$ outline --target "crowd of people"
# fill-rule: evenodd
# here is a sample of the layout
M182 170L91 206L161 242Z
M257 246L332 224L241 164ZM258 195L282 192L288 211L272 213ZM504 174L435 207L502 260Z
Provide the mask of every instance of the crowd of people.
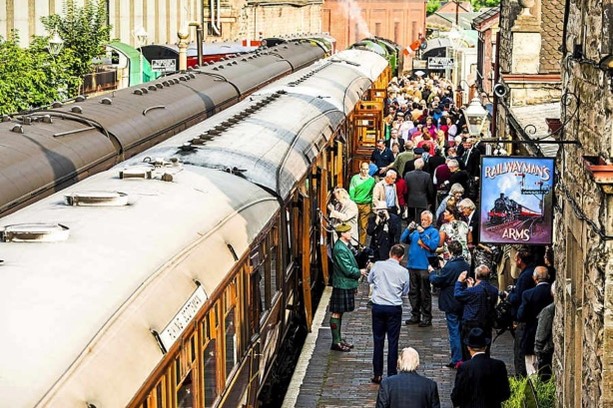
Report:
M381 384L377 407L406 406L401 403L407 398L424 402L410 406L436 407L440 403L436 383L414 373L419 363L419 355L411 347L398 352L398 344L402 323L403 297L408 296L411 316L404 324L424 328L432 325L432 292L437 290L439 309L445 313L450 347L449 368L457 370L455 386L451 398L456 407L497 407L510 395L505 363L490 357L496 306L502 299L510 305L515 331L515 375L529 375L538 372L546 379L550 376L552 351L551 330L554 270L551 251L543 253L544 247L509 247L503 253L515 262L516 273L499 273L498 288L491 283L492 269L496 266L489 247L479 242L478 183L481 148L477 140L468 133L463 113L453 105L452 89L443 79L410 80L406 78L391 82L386 107L386 137L377 141L369 162L361 162L360 171L351 178L348 190L335 188L328 208L330 221L336 232L332 254L333 272L331 278L333 289L330 303L332 339L332 350L349 353L354 347L341 336L342 315L355 309L354 294L360 280L365 279L370 284L371 294L373 345L373 383ZM369 248L370 262L359 266L355 248ZM387 376L384 380L384 347L387 336ZM507 290L507 284L516 283Z

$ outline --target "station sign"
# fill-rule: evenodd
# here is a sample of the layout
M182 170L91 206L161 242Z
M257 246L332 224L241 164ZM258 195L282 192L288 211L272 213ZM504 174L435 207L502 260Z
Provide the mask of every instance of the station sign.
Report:
M176 64L176 59L153 59L151 62L152 71L156 72L169 73L173 73L177 71Z
M193 319L204 304L208 297L202 286L200 284L196 290L184 304L179 311L167 325L158 335L159 340L165 351L168 351Z
M441 69L452 68L454 64L454 62L453 58L443 57L429 57L428 60L428 69Z
M479 232L480 242L498 244L547 245L552 243L553 225L553 205L555 162L554 158L525 157L515 156L484 156L481 162Z

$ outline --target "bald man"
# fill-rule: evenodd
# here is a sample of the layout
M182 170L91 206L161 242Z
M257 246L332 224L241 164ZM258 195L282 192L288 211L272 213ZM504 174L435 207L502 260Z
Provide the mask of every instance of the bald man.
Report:
M538 323L538 314L547 306L553 302L549 280L548 269L544 266L539 266L534 269L532 277L536 285L534 288L524 291L522 295L522 301L517 314L518 321L525 322L525 329L521 341L520 346L525 356L526 371L528 376L537 372L537 361L534 349L535 340Z

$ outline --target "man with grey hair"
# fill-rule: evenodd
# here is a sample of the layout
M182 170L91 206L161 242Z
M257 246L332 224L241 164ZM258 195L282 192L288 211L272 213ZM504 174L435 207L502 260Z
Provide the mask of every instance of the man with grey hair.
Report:
M380 202L385 203L389 212L394 214L398 214L400 208L397 189L395 182L397 177L397 174L395 170L387 170L384 179L376 183L373 190L372 204L376 204Z
M408 221L419 221L421 212L429 209L433 201L434 195L434 188L432 180L429 173L423 171L424 165L424 160L420 158L415 160L415 170L408 172L405 176L405 182L409 192L407 200L408 214Z
M548 269L544 266L539 266L534 269L532 277L536 285L534 288L524 291L522 295L522 302L517 313L517 320L521 322L525 322L525 327L521 341L520 346L525 356L525 360L527 375L535 374L537 371L537 361L534 349L535 340L538 322L537 317L540 312L553 301L550 284L548 281Z
M398 368L400 372L383 380L380 387L377 398L376 408L402 408L406 407L423 408L440 408L440 402L437 383L430 379L415 372L419 366L419 354L413 347L403 348L399 355L398 362Z
M460 170L460 165L457 159L452 159L447 162L447 165L451 173L450 178L444 183L447 185L452 185L455 183L460 183L463 187L465 191L468 191L468 187L469 179L468 173L464 170Z
M472 328L481 328L490 341L492 337L492 316L498 297L498 289L489 283L490 270L488 266L484 265L480 265L475 268L475 278L468 277L468 271L463 271L459 276L454 288L454 297L464 305L461 327L461 337L464 342ZM467 347L463 347L463 361L467 361L470 357ZM489 355L489 345L486 353Z
M537 359L539 376L541 380L546 381L550 379L552 374L552 359L554 350L554 346L552 332L552 325L555 312L555 301L546 306L538 315L537 318L538 321L534 348ZM555 298L555 281L550 285L552 298Z

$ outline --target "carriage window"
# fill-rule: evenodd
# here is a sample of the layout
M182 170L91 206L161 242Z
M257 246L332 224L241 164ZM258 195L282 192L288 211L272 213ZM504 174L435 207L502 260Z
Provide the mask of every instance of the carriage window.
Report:
M232 369L236 363L236 331L234 319L234 313L235 311L234 308L229 311L225 321L225 337L226 365L226 376L230 376L229 375Z
M155 393L156 397L156 402L155 407L157 408L161 408L164 406L165 396L165 378L161 378L163 379L157 384Z
M191 373L189 373L177 391L177 408L193 408L193 397L192 386Z
M211 339L206 346L203 352L204 372L204 378L205 406L208 407L213 405L213 403L217 397L217 392L216 369L217 365L216 356L216 339Z

